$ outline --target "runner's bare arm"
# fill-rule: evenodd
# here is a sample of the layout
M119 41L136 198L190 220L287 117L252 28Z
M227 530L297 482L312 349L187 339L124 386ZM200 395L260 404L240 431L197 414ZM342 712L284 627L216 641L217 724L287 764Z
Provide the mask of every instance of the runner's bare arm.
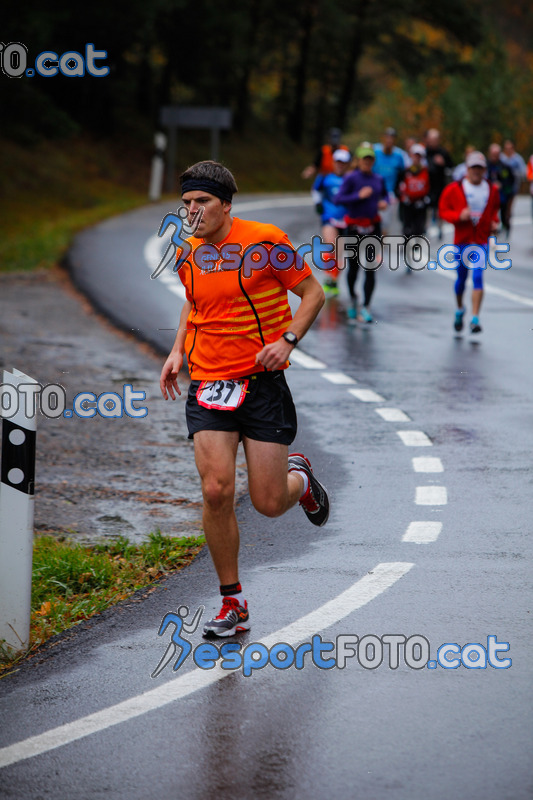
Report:
M324 292L320 284L314 276L310 275L290 290L301 298L301 302L288 329L295 334L301 340L314 321L325 301ZM291 344L281 338L276 341L265 346L256 356L256 362L271 370L281 369L285 364L293 348Z
M191 301L185 301L180 317L178 330L173 347L162 369L160 380L160 385L161 391L165 400L170 396L172 400L176 399L174 392L174 388L179 396L182 394L177 382L177 377L183 363L183 359L188 317L192 307Z

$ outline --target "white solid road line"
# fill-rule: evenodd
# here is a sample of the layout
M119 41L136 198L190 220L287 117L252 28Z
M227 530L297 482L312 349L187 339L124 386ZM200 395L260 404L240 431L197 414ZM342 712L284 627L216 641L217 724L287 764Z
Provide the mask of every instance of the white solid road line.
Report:
M507 291L498 287L495 287L490 284L484 283L484 288L487 293L497 295L506 299L532 307L533 307L533 299Z
M170 704L226 677L235 670L223 670L217 661L215 668L208 671L197 668L142 694L107 708L14 744L0 750L0 768L46 752ZM310 638L316 633L331 626L374 599L404 576L414 565L408 562L380 563L372 570L342 593L315 610L263 639L262 643L268 648L279 642L295 645Z
M174 273L171 269L167 269L157 278L167 285L167 287L171 290L174 288L178 288L183 294L185 297L185 289L179 277L178 273Z
M368 389L349 389L348 392L359 400L363 402L384 402L385 398L378 394L372 390Z
M344 385L353 384L357 383L357 381L349 376L341 372L322 372L322 377L334 384Z
M402 538L402 542L411 542L421 544L430 543L436 541L442 529L442 523L433 521L415 521L410 523L405 533Z
M494 286L484 281L483 289L486 293L496 295L515 302L528 306L533 307L533 299ZM457 279L457 275L455 271L451 271L438 269L434 273L454 281Z
M298 365L308 369L324 369L328 366L321 361L296 348L294 348L289 356L289 361L293 361L298 364Z
M422 431L397 431L398 435L406 446L432 446L432 443L428 436Z
M391 422L407 422L411 421L410 417L401 410L394 408L378 408L374 411L386 421Z
M413 468L415 472L430 473L436 473L443 472L444 469L440 458L424 457L417 457L412 459Z
M239 212L254 210L263 210L274 207L287 207L310 206L314 205L313 198L308 195L303 197L276 198L253 201L237 202L231 207L237 216Z
M446 487L431 485L429 486L420 486L416 487L415 502L418 505L428 505L432 506L439 505L444 505L448 503Z
M184 286L183 285L179 286L175 284L171 285L167 285L167 289L178 296L184 300L186 299L186 295Z

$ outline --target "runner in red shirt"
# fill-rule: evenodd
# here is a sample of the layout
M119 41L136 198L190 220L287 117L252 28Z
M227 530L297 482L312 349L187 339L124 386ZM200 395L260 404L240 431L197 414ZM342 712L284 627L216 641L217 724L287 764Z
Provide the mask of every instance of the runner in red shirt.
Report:
M402 221L402 233L407 238L414 236L423 236L426 232L427 209L430 203L430 185L429 170L424 162L425 154L425 148L421 144L416 143L411 146L409 153L411 163L399 177L396 192L400 201L400 217ZM412 274L412 268L406 265L406 274Z
M425 150L422 145L415 144L409 152L412 164L399 176L397 193L403 206L402 221L402 234L407 237L424 235L426 231L426 222L427 210L430 200L429 191L430 193L429 171L423 161Z
M278 517L299 501L310 521L320 526L326 523L330 509L327 492L313 474L309 460L300 453L288 454L288 446L296 435L296 411L284 374L293 348L310 327L324 302L324 293L308 266L299 258L285 233L274 226L230 217L232 196L238 190L231 172L221 165L207 160L191 167L180 177L183 202L191 217L201 212L201 220L195 235L188 240L192 249L185 261L176 263L187 294L175 343L162 370L160 384L164 399L181 393L177 379L186 354L191 378L186 408L189 436L194 442L196 464L201 478L204 503L203 525L208 547L218 575L223 602L221 612L204 626L204 635L226 637L250 628L249 614L238 576L239 533L234 507L236 453L240 439L243 443L247 464L250 497L256 509L266 516ZM287 300L288 289L302 299L293 318Z
M484 155L477 150L466 156L467 175L463 180L454 182L445 187L439 202L439 214L441 218L455 225L455 234L454 243L463 250L470 245L482 245L486 251L489 235L498 229L498 214L500 205L498 189L484 178L487 163ZM482 330L479 320L479 316L483 295L483 276L484 266L476 267L466 267L461 260L457 269L458 275L455 285L457 308L454 325L456 331L462 330L465 310L463 303L463 294L468 274L471 270L473 280L471 333L478 333Z

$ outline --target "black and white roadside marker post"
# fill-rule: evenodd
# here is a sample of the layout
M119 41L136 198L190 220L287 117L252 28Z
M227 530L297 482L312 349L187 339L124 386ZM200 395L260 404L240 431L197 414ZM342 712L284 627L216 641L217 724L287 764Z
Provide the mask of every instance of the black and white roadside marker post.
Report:
M41 387L36 381L14 368L12 373L4 370L2 384L0 388L0 414L2 419L1 479L0 484L0 643L3 639L11 650L17 652L25 650L29 644L32 570L36 426L36 397L32 387Z
M163 183L164 169L164 159L167 142L167 138L163 132L157 132L154 137L155 150L152 162L149 190L149 199L153 202L158 201L161 197Z

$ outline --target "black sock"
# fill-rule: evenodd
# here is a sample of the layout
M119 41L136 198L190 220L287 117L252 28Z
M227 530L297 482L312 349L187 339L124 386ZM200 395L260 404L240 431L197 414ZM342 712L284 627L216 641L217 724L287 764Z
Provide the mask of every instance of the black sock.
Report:
M244 598L242 592L242 588L240 582L235 583L227 585L220 585L220 592L223 597L231 597L236 598L240 605L244 605Z

